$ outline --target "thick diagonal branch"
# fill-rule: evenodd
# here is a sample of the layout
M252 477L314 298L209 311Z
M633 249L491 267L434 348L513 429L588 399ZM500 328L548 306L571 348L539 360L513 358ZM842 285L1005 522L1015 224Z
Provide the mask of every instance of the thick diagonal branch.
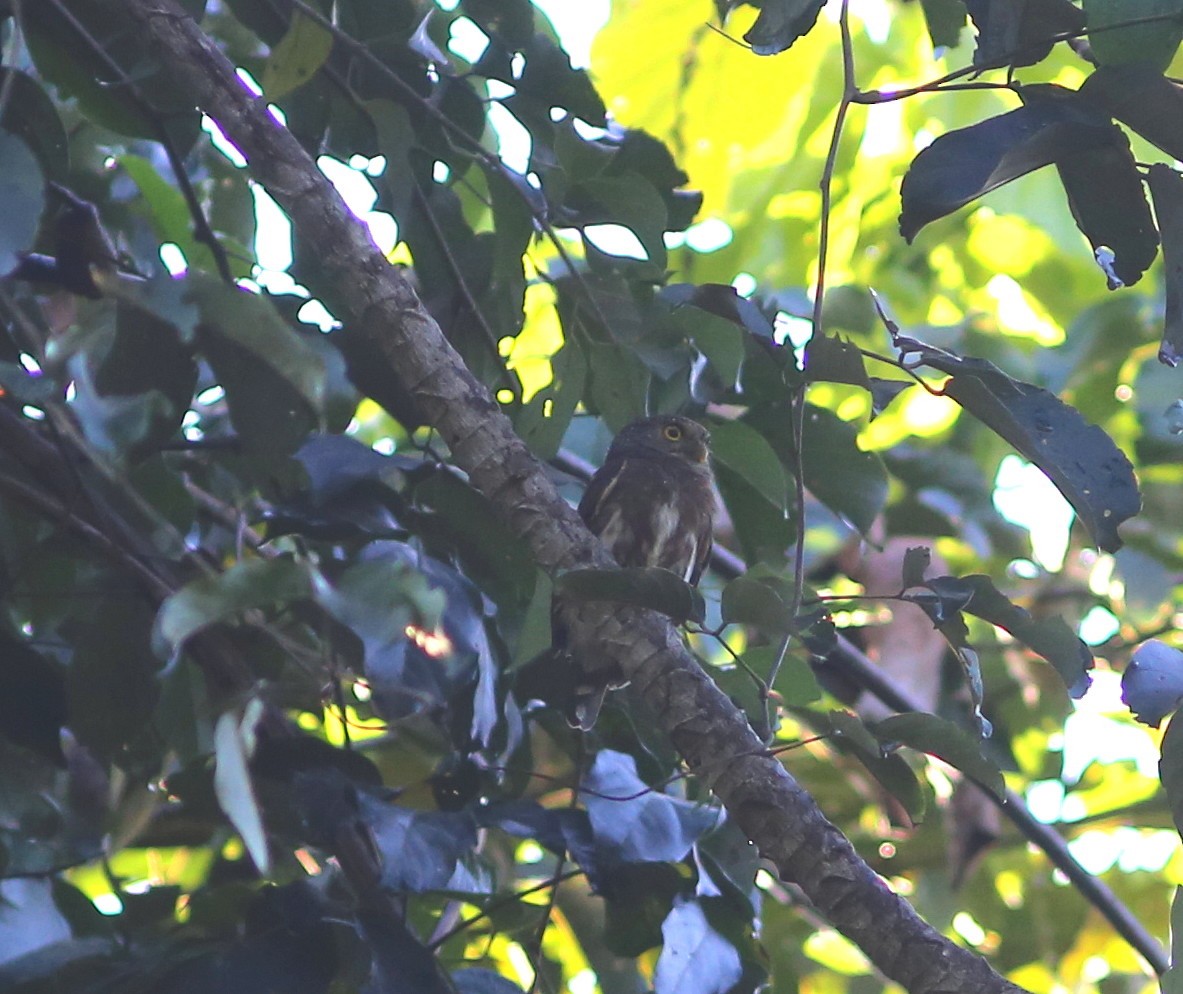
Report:
M289 214L300 238L318 247L334 299L350 301L351 317L380 346L391 372L446 440L456 461L529 546L537 562L549 572L607 561L603 551L559 495L481 383L470 373L400 274L386 262L358 221L292 135L276 125L264 102L247 92L220 51L171 0L122 0L122 4L146 29L167 66L248 159L252 173ZM934 931L859 858L846 838L826 820L810 797L764 749L742 715L700 669L664 618L639 612L605 613L592 624L585 637L612 655L654 712L692 771L707 781L751 840L786 880L794 881L833 924L858 944L883 972L913 992L1019 991L991 970L983 960Z

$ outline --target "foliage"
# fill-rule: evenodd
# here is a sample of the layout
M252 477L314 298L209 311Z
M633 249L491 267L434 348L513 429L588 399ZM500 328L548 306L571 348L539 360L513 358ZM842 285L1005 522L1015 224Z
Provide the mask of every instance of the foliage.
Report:
M688 411L709 424L725 522L702 594L655 570L545 576L444 451L407 391L389 381L325 280L334 262L296 232L286 274L259 265L278 236L255 239L272 203L214 121L200 115L115 0L0 3L5 72L0 80L0 472L0 977L10 990L514 991L520 988L625 991L869 990L882 985L854 947L803 911L628 693L615 693L587 737L567 727L555 707L571 674L544 671L552 590L652 607L689 619L702 662L865 858L935 924L1030 990L1146 985L1145 966L1045 852L1007 828L974 867L958 860L957 770L995 794L1024 793L1155 936L1164 937L1179 872L1180 749L1167 727L1159 792L1152 738L1117 703L1116 676L1136 644L1159 634L1130 669L1134 711L1159 720L1179 701L1173 596L1183 551L1178 502L1183 446L1167 408L1179 397L1181 186L1166 158L1179 158L1181 90L1162 70L1177 46L1178 3L1128 0L1101 26L1093 4L966 2L937 0L825 10L813 1L617 3L587 70L573 66L548 18L526 0L463 0L426 9L407 0L185 0L184 6L328 174L373 191L353 204L393 263L411 265L424 304L536 454L571 469L602 456L611 433L644 411ZM948 643L944 671L913 687L936 711L883 718L842 681L850 643L905 646L897 621L915 606ZM1056 485L1077 521L1059 555L998 512L996 484L1019 453ZM902 550L885 589L852 583L861 538ZM706 27L713 12L749 49Z

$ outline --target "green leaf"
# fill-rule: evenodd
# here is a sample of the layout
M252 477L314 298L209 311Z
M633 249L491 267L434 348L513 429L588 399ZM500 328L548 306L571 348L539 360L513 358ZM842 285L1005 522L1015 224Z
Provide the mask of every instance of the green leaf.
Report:
M643 415L650 377L648 370L632 351L612 343L589 341L586 348L590 394L590 406L604 418L614 433L631 421Z
M1162 72L1166 71L1183 37L1183 3L1178 0L1082 0L1089 29L1088 39L1094 55L1101 66L1141 63ZM1129 21L1163 16L1161 21L1113 27Z
M934 48L955 47L959 44L961 30L966 24L966 10L961 0L920 0L931 41Z
M1087 690L1094 661L1091 651L1061 617L1047 617L1036 620L1024 609L1014 604L998 590L988 576L976 574L960 578L972 591L972 597L964 606L964 611L1002 628L1053 665L1074 697L1079 697Z
M24 141L5 131L0 131L0 203L5 204L0 219L0 276L8 274L17 267L21 253L32 248L41 215L45 207L44 190L45 180L37 159Z
M333 41L332 34L313 20L295 9L289 28L280 41L273 48L263 71L262 86L268 99L277 99L289 93L309 80L327 60L332 48Z
M825 717L835 742L852 753L887 791L899 802L914 823L922 819L926 806L925 798L915 774L907 763L897 753L885 751L880 742L857 716L850 712L833 710Z
M780 584L760 579L746 572L729 582L723 592L721 606L722 618L725 624L750 624L769 632L783 632L791 630L793 622L790 609L790 601L786 600Z
M226 391L231 420L246 447L255 458L274 460L295 451L310 431L319 426L324 415L328 371L323 356L283 319L266 297L232 288L202 274L193 275L191 297L200 309L199 343Z
M182 154L190 150L200 131L200 119L192 96L159 62L159 53L152 48L147 35L123 8L99 0L73 0L69 7L48 3L20 4L22 34L39 74L67 95L76 98L83 113L90 120L123 135L159 140L162 129ZM98 42L82 43L76 25Z
M255 698L249 703L241 717L236 709L225 712L217 719L214 731L215 766L214 779L214 790L220 806L238 832L259 873L266 876L270 869L270 857L261 815L248 768L249 755L253 751L254 727L262 714L263 704Z
M1005 794L1005 782L999 769L982 755L979 741L957 725L934 714L913 712L893 716L874 723L871 727L875 735L883 742L898 742L917 750L937 757L969 776L1000 799Z
M671 571L656 567L634 567L611 569L577 569L560 574L555 583L557 593L581 601L602 601L627 604L660 612L680 622L687 621L702 622L705 617L705 601L698 590Z
M791 651L786 651L772 688L786 707L803 707L821 699L821 689L809 661L802 653ZM765 645L750 648L742 654L741 659L753 672L762 677L767 677L777 656L779 646Z
M157 653L167 659L190 637L210 625L230 619L249 609L275 606L311 597L313 588L309 569L304 563L286 558L244 560L217 575L195 579L165 600L157 615L153 639Z
M810 493L863 534L868 533L886 502L888 487L887 472L878 453L864 451L858 444L858 428L826 409L808 403L805 408L803 437L802 468L805 486Z
M129 153L119 157L119 164L135 184L141 195L137 205L143 207L159 241L177 244L191 268L214 271L214 261L210 247L196 240L193 231L193 219L186 201L175 185L164 179L147 159Z
M784 510L788 505L788 481L782 463L768 441L757 431L742 421L725 421L714 419L710 424L712 457L743 479L774 506Z
M281 316L267 297L227 286L219 280L196 273L191 279L191 299L198 305L204 330L210 336L230 342L248 351L265 363L295 390L314 412L323 408L325 388L325 371L322 359Z

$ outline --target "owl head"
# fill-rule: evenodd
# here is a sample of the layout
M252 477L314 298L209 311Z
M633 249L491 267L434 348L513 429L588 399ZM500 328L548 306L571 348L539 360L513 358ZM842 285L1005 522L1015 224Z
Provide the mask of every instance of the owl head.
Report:
M609 451L609 458L626 457L632 455L672 455L694 463L706 463L709 455L709 433L702 425L688 418L674 415L660 415L635 421L625 426L614 439Z

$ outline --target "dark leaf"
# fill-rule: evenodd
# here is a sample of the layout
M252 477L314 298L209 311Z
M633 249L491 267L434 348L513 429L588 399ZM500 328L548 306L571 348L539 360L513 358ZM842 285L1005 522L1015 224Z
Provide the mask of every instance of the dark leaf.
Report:
M588 376L588 365L583 352L576 341L568 340L551 359L552 380L521 407L515 420L515 430L539 459L551 459L557 453L583 395Z
M901 187L902 208L899 229L909 243L926 224L950 213L994 189L1043 166L1126 143L1124 138L1114 124L1079 101L1075 92L1049 84L1023 87L1024 107L940 136L914 158Z
M1138 720L1153 727L1158 727L1163 718L1175 711L1183 700L1183 653L1154 638L1143 643L1133 655L1122 677L1122 699Z
M762 0L757 5L761 11L755 22L743 37L757 55L775 55L788 49L794 42L812 29L823 5L823 0ZM732 0L731 5L738 6L737 0Z
M966 25L966 8L962 0L920 0L933 48L956 47L959 42L961 29Z
M886 751L878 740L857 716L849 712L835 710L828 713L828 722L835 742L852 752L882 786L900 803L912 821L918 823L922 818L926 805L924 795L912 769L898 754Z
M69 712L68 724L81 743L102 758L130 755L125 747L131 745L151 718L158 694L157 676L159 665L151 646L152 610L144 601L125 596L99 600L98 609L88 613L80 611L62 629L74 646L74 655L66 675L66 689Z
M561 574L555 582L556 590L563 595L581 601L604 601L642 607L662 613L679 622L690 621L701 623L705 616L705 602L698 590L671 571L656 567L634 567L613 569L577 569Z
M267 515L269 536L296 532L318 538L337 541L364 536L382 538L396 538L403 532L396 514L402 503L399 492L404 480L403 471L419 464L404 457L383 456L348 435L312 435L293 457L303 467L309 484L276 500Z
M1082 84L1079 91L1082 101L1091 102L1101 112L1117 119L1147 140L1176 158L1183 157L1183 87L1164 77L1162 73L1144 64L1134 64L1098 67Z
M873 389L867 373L861 350L854 344L838 336L814 335L806 347L804 372L808 382L825 382L844 383L861 387L869 392Z
M795 533L794 522L781 506L775 505L762 495L739 473L716 461L714 468L717 485L734 526L736 538L744 559L750 563L768 562L783 563L785 554L793 540Z
M764 314L754 303L738 294L733 286L720 284L687 284L669 284L660 291L658 296L673 305L677 309L687 305L723 319L761 338L772 339L773 327Z
M1142 187L1142 179L1124 133L1117 128L1112 143L1059 160L1056 164L1075 222L1092 246L1095 257L1106 274L1110 290L1136 283L1156 257L1159 237Z
M1172 720L1168 725L1160 745L1161 754L1159 768L1160 777L1177 831L1183 834L1183 722Z
M537 31L519 51L525 58L525 64L519 78L510 80L522 97L534 100L548 108L555 106L564 108L576 117L596 127L607 127L606 111L602 100L586 70L572 68L568 54L545 34Z
M663 923L670 912L676 898L686 890L686 881L675 866L668 863L633 863L615 868L606 874L601 886L605 902L605 920L604 943L618 957L636 957L661 944Z
M1155 162L1148 169L1148 183L1161 233L1164 268L1165 302L1164 331L1158 355L1161 362L1172 367L1176 367L1183 356L1183 176L1167 165Z
M1102 428L1087 423L1076 410L1042 388L1010 378L989 361L961 357L897 335L896 345L904 353L949 375L943 391L1046 473L1072 506L1099 547L1113 553L1122 545L1117 526L1140 511L1141 498L1131 463Z
M491 970L479 968L467 968L458 970L451 974L451 979L458 994L523 994L523 989L511 981Z
M966 0L965 4L978 32L978 41L974 56L974 66L1032 65L1046 58L1054 43L1049 40L1055 34L1079 31L1084 27L1084 18L1079 8L1067 0Z
M917 547L907 548L904 557L902 571L902 590L924 584L924 577L931 562L932 554L930 547Z
M1047 617L1036 620L1025 610L1014 604L996 588L989 577L978 574L960 578L959 583L964 583L972 594L962 609L1003 629L1054 666L1073 697L1081 697L1089 687L1093 658L1088 647L1060 617Z
M159 54L150 47L147 36L126 11L99 0L80 0L66 8L52 4L20 5L22 35L39 73L66 94L75 98L88 119L120 134L158 140L164 132L184 155L200 133L200 120L191 96L159 62ZM80 25L93 39L102 39L101 46L81 43L74 25ZM161 121L160 128L146 108Z
M0 130L0 200L5 206L0 222L0 276L7 275L17 268L21 255L32 247L40 218L45 206L44 191L45 180L36 157L25 142L13 134Z
M1172 966L1160 979L1162 994L1183 994L1183 887L1177 886L1172 900L1170 920L1171 949L1170 953Z
M723 897L731 902L738 913L746 917L759 912L761 901L755 881L762 860L756 847L730 816L720 826L699 840L695 847L695 855L699 868L699 880L696 887L697 897Z
M913 381L905 380L886 379L877 377L870 377L872 398L872 406L871 415L872 419L883 413L896 397L908 389L917 385Z
M0 734L11 742L29 749L58 765L65 765L60 738L62 726L68 719L65 679L61 668L27 645L6 632L0 635Z
M0 128L23 141L36 158L42 172L49 181L65 182L68 169L68 150L67 137L55 105L42 87L26 73L11 69L0 69L0 90L8 94L0 116ZM7 162L0 174L8 175ZM0 256L0 272L6 271Z
M610 428L615 432L643 414L651 376L642 362L632 350L611 343L592 341L586 345L590 397L585 396L585 402L590 399L589 408L602 416Z
M969 776L1000 799L1005 792L1005 781L997 766L982 755L979 740L955 724L934 714L913 712L891 716L872 725L873 733L884 742L897 742L939 758Z

